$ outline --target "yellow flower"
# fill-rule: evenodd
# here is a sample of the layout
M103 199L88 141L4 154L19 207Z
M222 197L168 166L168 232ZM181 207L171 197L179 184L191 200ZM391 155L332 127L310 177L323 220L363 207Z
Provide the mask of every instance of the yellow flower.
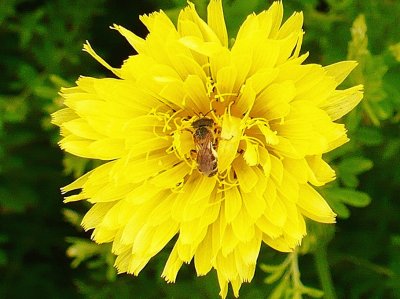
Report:
M334 122L354 108L362 98L362 85L342 90L336 89L356 65L355 61L346 61L323 67L316 64L303 64L308 55L301 55L303 13L295 13L282 25L283 7L281 2L274 2L268 10L247 17L234 40L229 42L220 0L210 0L207 22L202 20L191 3L180 12L176 27L162 11L142 16L141 20L150 31L145 40L117 24L112 27L124 36L138 54L130 56L119 69L111 67L86 44L84 49L119 78L100 78L80 77L76 87L61 89L67 107L53 114L54 123L61 127L61 149L81 157L104 160L104 164L91 171L64 188L63 192L81 190L78 194L67 196L66 201L86 200L94 204L81 223L86 230L93 229L92 238L99 243L112 242L112 250L117 256L115 264L119 272L138 274L152 258L177 236L162 275L168 282L174 282L181 265L193 261L198 275L204 275L214 268L217 272L222 297L226 297L229 281L236 297L242 283L252 280L262 242L279 251L289 252L299 245L306 232L305 217L322 223L335 223L335 214L312 186L321 186L334 179L335 173L321 156L348 141L345 126Z

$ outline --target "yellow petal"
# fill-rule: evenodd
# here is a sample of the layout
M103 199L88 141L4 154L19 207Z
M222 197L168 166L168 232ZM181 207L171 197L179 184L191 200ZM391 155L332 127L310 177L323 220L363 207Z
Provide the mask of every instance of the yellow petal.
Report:
M283 234L283 229L273 224L263 215L257 220L256 224L258 228L262 233L267 235L271 238L273 239L277 238Z
M285 156L294 159L300 159L304 157L304 154L294 147L290 140L287 138L281 136L277 136L278 140L278 143L272 145L273 150L282 156Z
M267 180L270 176L271 170L271 160L270 155L266 149L262 147L259 147L258 152L259 150L259 160L263 170L263 174Z
M283 197L285 202L288 202L293 203L297 202L299 194L299 185L297 181L294 176L293 176L285 169L284 168L283 175L283 176L281 184L275 184L278 192Z
M253 238L255 233L254 223L248 220L250 219L250 218L246 210L247 209L241 209L239 213L236 217L232 222L232 229L237 239L243 242L247 242Z
M282 40L279 40L279 54L277 58L276 59L276 65L280 65L291 59L291 56L296 57L297 57L302 40L303 33L300 29L298 32L293 32Z
M228 36L225 24L224 16L222 6L222 1L220 0L211 0L208 6L207 11L208 15L207 20L210 27L216 34L224 47L228 47Z
M120 34L124 36L126 39L137 52L139 53L143 52L143 51L145 47L145 40L135 34L129 30L119 25L115 24L109 28L117 30Z
M104 217L107 213L115 204L115 202L105 202L103 203L98 203L94 204L91 208L85 215L82 220L81 226L82 224L82 226L86 231L94 228L98 226L102 221Z
M61 188L61 191L63 194L73 190L82 188L85 183L86 183L89 177L95 170L91 170L93 171L90 171L78 178L76 180L69 184Z
M84 44L83 50L87 52L96 60L102 65L109 70L115 74L116 76L121 77L121 74L119 70L110 66L108 63L95 52L88 41L86 41L86 44Z
M237 249L234 252L236 268L238 273L237 277L238 278L231 281L232 287L234 291L234 295L235 293L235 288L237 288L237 295L234 296L238 296L240 287L243 282L247 282L251 281L254 276L255 268L255 264L247 264L243 257L241 252ZM261 242L261 237L260 240Z
M282 162L280 159L273 155L268 155L270 156L271 166L271 175L274 180L279 184L281 184L283 177L283 173L284 171Z
M134 188L134 184L128 184L122 185L103 182L103 185L95 190L91 191L87 186L84 186L84 193L89 197L88 201L93 203L98 202L106 202L120 200L126 197Z
M277 250L277 251L286 252L292 252L294 249L294 247L289 245L288 242L282 237L281 237L273 239L267 235L265 234L263 234L263 238L262 238L264 242L265 243L269 246Z
M244 87L241 94L240 94L232 108L233 108L233 111L237 113L237 115L241 117L252 109L256 97L256 93L253 88L251 83L248 82Z
M153 198L155 196L166 197L164 196L166 195L161 192L161 188L154 185L146 181L146 182L138 184L125 198L125 200L132 203L137 205L141 205L146 202Z
M218 70L216 78L216 87L221 96L220 100L224 102L229 102L231 98L236 98L234 88L237 75L237 71L235 67L233 66L226 66Z
M232 261L234 261L234 252L231 252L228 256L224 256L221 254L217 256L216 261L216 267L219 273L221 271L228 281L230 281L236 278L237 274L236 264Z
M254 187L256 185L259 178L257 174L253 169L254 168L250 166L244 161L243 156L241 156L234 160L234 161L232 165L234 169L238 179L240 187L240 189L244 191L245 192L250 192Z
M258 146L258 144L255 144L246 140L246 149L243 155L244 160L245 160L249 167L250 166L254 166L258 165L259 161Z
M99 226L97 227L96 227L92 234L91 238L97 243L99 244L112 242L116 234L117 230L118 229L111 229Z
M297 204L300 209L302 214L309 218L318 222L327 223L335 223L335 217L336 215L331 209L327 203L320 194L311 187L306 184L300 186L300 190L299 199Z
M310 183L316 186L321 186L335 179L335 172L329 165L329 164L324 161L321 156L311 156L306 158L309 168L309 179Z
M190 220L197 215L189 214L185 211L188 209L194 212L196 211L189 207L195 204L200 204L204 203L203 199L208 198L213 190L216 182L214 178L210 178L203 175L197 172L198 173L193 173L190 177L185 183L181 191L176 198L175 202L172 209L173 213L172 216L175 220L180 222L186 220ZM190 194L190 196L187 195Z
M167 137L164 138L156 136L153 132L147 132L147 137L144 133L143 136L140 132L136 132L136 133L126 137L125 144L128 151L129 149L129 158L134 158L148 153L150 148L153 152L154 151L167 149L171 144L171 139Z
M304 184L308 182L309 176L309 172L308 168L309 168L305 159L293 159L286 157L282 160L284 168L291 174L291 175L295 177L298 183Z
M129 260L129 263L128 268L126 271L127 273L132 274L137 276L140 272L146 265L149 262L150 258L148 257L145 258L132 254Z
M204 83L200 77L191 75L187 77L184 83L184 87L186 91L188 96L187 101L187 107L191 107L194 111L200 114L201 113L204 115L210 111L209 99L207 96L207 91Z
M332 93L336 89L337 83L333 77L327 76L327 71L319 65L312 65L311 70L301 77L296 83L296 88L297 92L296 99L298 100L311 101L314 105L318 105L326 101L326 100Z
M296 245L300 245L301 240L306 234L306 229L305 222L303 217L300 213L295 203L290 202L282 200L285 206L287 215L286 221L283 227L284 235L285 237L289 236L294 242L295 240Z
M77 156L95 159L108 160L119 158L126 152L125 145L121 139L110 138L104 139L100 141L94 141L77 137L73 135L63 138L59 143L61 148L68 152Z
M206 236L207 230L207 226L204 226L202 222L201 222L198 218L191 221L187 221L180 223L180 227L179 238L181 243L184 244L188 244L192 246L190 247L197 247L204 238Z
M219 172L225 171L232 163L236 156L238 147L242 136L241 119L236 117L225 114L223 117L222 124L221 139L219 140L219 144L217 152L219 159L218 164Z
M188 1L188 6L180 12L179 19L178 17L178 22L181 21L181 22L185 20L193 22L197 27L199 32L201 32L202 38L204 41L208 42L208 41L216 43L220 45L221 44L219 39L214 31L208 25L208 24L201 19L198 14L193 3L189 2Z
M151 243L147 246L142 246L140 251L144 253L149 256L153 256L162 250L178 231L178 223L174 222L170 219L160 225L156 229L155 227L151 239Z
M279 119L285 117L289 113L290 109L289 103L292 101L295 96L296 92L293 82L289 81L284 81L286 82L272 84L263 91L256 99L253 109L252 113L256 116L262 117L268 120Z
M144 226L151 227L147 223L148 216L154 208L155 209L158 203L154 195L146 204L139 206L132 204L134 203L129 203L132 207L124 213L129 213L129 218L125 224L122 228L122 232L120 240L121 244L129 244L131 247L139 233Z
M171 20L168 17L163 11L158 11L160 12L154 12L148 15L143 15L139 17L142 23L146 26L150 33L151 34L155 34L159 36L160 38L169 36L170 33L176 31L175 27Z
M221 51L221 47L218 43L214 42L205 42L200 39L200 38L193 36L186 36L179 39L179 40L183 45L192 50L200 54L210 57L215 55Z
M176 194L172 193L167 196L161 200L151 212L149 215L148 220L149 218L148 223L152 226L159 226L163 223L169 220L170 220L172 206L176 198ZM171 222L175 222L172 219Z
M74 111L74 110L69 108L65 108L55 112L51 115L52 119L52 123L58 126L60 126L64 123L74 119L78 118L78 116Z
M233 220L238 214L242 206L242 197L240 193L239 192L238 188L234 187L232 187L224 192L225 194L224 204L225 210L225 215L227 223L229 223L233 221Z
M287 217L286 207L283 204L281 199L277 196L276 189L275 185L269 179L269 181L264 197L266 203L266 207L264 211L264 215L269 222L273 225L279 227L283 227L286 221Z
M356 61L340 61L342 62L335 63L324 67L324 68L327 72L328 75L334 77L337 84L338 85L344 81L345 79L350 73L358 64Z
M332 95L323 103L322 102L320 108L326 111L330 117L332 121L334 121L340 118L345 115L349 112L362 100L363 96L363 85L359 85L352 87L345 90L338 90L334 91Z
M261 242L262 240L262 236L261 232L257 231L256 235L248 242L240 242L237 247L237 253L239 253L240 259L244 260L245 265L255 265L260 251Z
M146 159L142 157L126 161L121 159L116 162L115 168L113 171L113 179L120 184L138 183L143 181L157 174L162 171L166 170L170 168L178 162L177 157L172 154L166 155L161 152L153 155Z
M282 39L288 36L292 33L301 31L301 30L303 23L303 13L301 12L294 12L285 22L280 28L277 37L278 39Z
M225 229L224 232L223 237L220 242L221 242L221 248L220 253L225 257L232 253L236 247L239 241L238 237L237 237L233 231L232 225L228 224Z
M200 276L206 275L211 269L212 268L212 264L211 262L213 258L212 251L212 234L210 229L202 242L199 245L197 249L196 253L194 257L194 263L197 275Z
M178 156L183 157L189 156L190 152L194 147L193 140L193 135L191 132L184 130L186 131L176 131L173 136L173 148L176 149Z
M278 32L282 22L283 16L283 5L282 1L274 1L270 7L267 11L267 16L265 16L265 18L269 18L268 17L272 19L272 24L271 31L269 36L273 38L275 38Z
M275 80L278 75L279 72L277 68L265 68L257 70L257 72L247 79L247 83L250 83L257 95L273 81Z
M243 193L243 202L246 209L248 213L251 218L251 221L255 222L264 212L266 207L266 203L264 197L262 196L257 195L255 191L250 193ZM264 179L260 178L260 181Z
M168 283L175 282L177 274L183 263L183 261L179 259L178 253L177 250L177 246L175 245L171 253L170 254L166 264L163 271L161 275Z
M171 188L176 187L179 183L183 182L183 178L189 173L190 169L190 167L185 163L182 162L176 165L175 165L171 168L159 174L150 180L151 183L162 188Z
M217 269L217 276L220 289L219 296L223 299L225 299L227 295L228 291L228 281L224 275Z

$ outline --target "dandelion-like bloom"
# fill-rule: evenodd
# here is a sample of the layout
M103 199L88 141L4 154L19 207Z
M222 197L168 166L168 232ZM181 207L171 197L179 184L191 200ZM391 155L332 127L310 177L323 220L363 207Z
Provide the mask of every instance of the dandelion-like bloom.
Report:
M61 127L62 139L59 144L65 151L81 157L104 160L103 164L64 188L64 192L80 190L78 194L67 196L66 201L86 200L94 204L82 221L85 230L93 229L92 238L99 243L112 242L112 250L117 256L115 264L119 272L138 274L152 258L175 237L172 251L161 275L169 282L174 282L181 265L193 261L198 275L206 275L213 267L217 272L222 297L226 297L229 281L236 297L242 283L252 279L262 242L279 251L289 252L299 245L306 232L305 217L323 223L335 223L335 214L313 187L323 185L334 179L335 173L321 156L348 141L345 126L334 122L353 108L362 98L362 85L342 90L336 89L355 66L356 62L346 61L323 67L316 64L303 64L308 54L300 55L303 15L296 12L282 25L283 9L281 2L276 2L266 11L248 16L230 46L220 0L210 0L207 22L202 20L191 3L180 12L176 27L162 11L140 17L149 31L145 40L117 24L112 27L121 33L138 53L129 57L120 68L112 68L86 44L84 49L119 78L100 78L80 77L76 87L61 89L67 108L54 113L54 123Z

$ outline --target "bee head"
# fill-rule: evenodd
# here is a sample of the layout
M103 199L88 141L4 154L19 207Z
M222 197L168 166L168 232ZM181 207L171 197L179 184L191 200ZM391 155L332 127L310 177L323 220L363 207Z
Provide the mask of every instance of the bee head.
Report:
M192 123L192 127L195 129L202 127L212 127L214 122L213 121L212 119L204 117L201 118L197 120Z

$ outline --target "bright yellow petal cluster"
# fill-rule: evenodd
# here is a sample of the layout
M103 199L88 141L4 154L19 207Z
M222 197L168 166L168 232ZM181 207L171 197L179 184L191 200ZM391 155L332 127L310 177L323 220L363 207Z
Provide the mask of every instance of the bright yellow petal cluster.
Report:
M62 139L59 144L64 150L77 156L105 160L103 164L62 189L65 193L79 189L79 193L66 197L66 201L86 200L94 204L83 220L83 228L93 230L93 238L97 243L112 242L112 250L117 256L115 264L119 272L138 274L154 255L161 251L173 237L177 237L162 275L169 282L174 282L181 265L193 261L198 275L206 275L213 267L217 271L222 297L226 297L229 281L237 297L241 283L252 280L262 242L279 251L289 252L299 245L306 232L305 217L324 223L335 223L335 214L312 186L321 186L334 179L335 173L321 156L347 142L346 129L335 121L350 111L362 99L362 85L342 90L336 89L356 65L352 60L323 67L316 64L303 64L308 54L301 55L303 13L295 13L282 24L283 7L281 2L276 2L266 11L248 16L230 47L220 0L210 0L206 22L202 20L191 3L180 12L176 27L162 11L140 17L150 32L144 40L121 26L114 25L138 53L128 58L120 69L111 67L93 51L88 43L84 49L119 78L100 78L80 77L76 87L61 89L67 108L54 113L54 123L61 127ZM192 123L206 115L213 121L211 144L218 160L218 174L208 177L198 171Z

